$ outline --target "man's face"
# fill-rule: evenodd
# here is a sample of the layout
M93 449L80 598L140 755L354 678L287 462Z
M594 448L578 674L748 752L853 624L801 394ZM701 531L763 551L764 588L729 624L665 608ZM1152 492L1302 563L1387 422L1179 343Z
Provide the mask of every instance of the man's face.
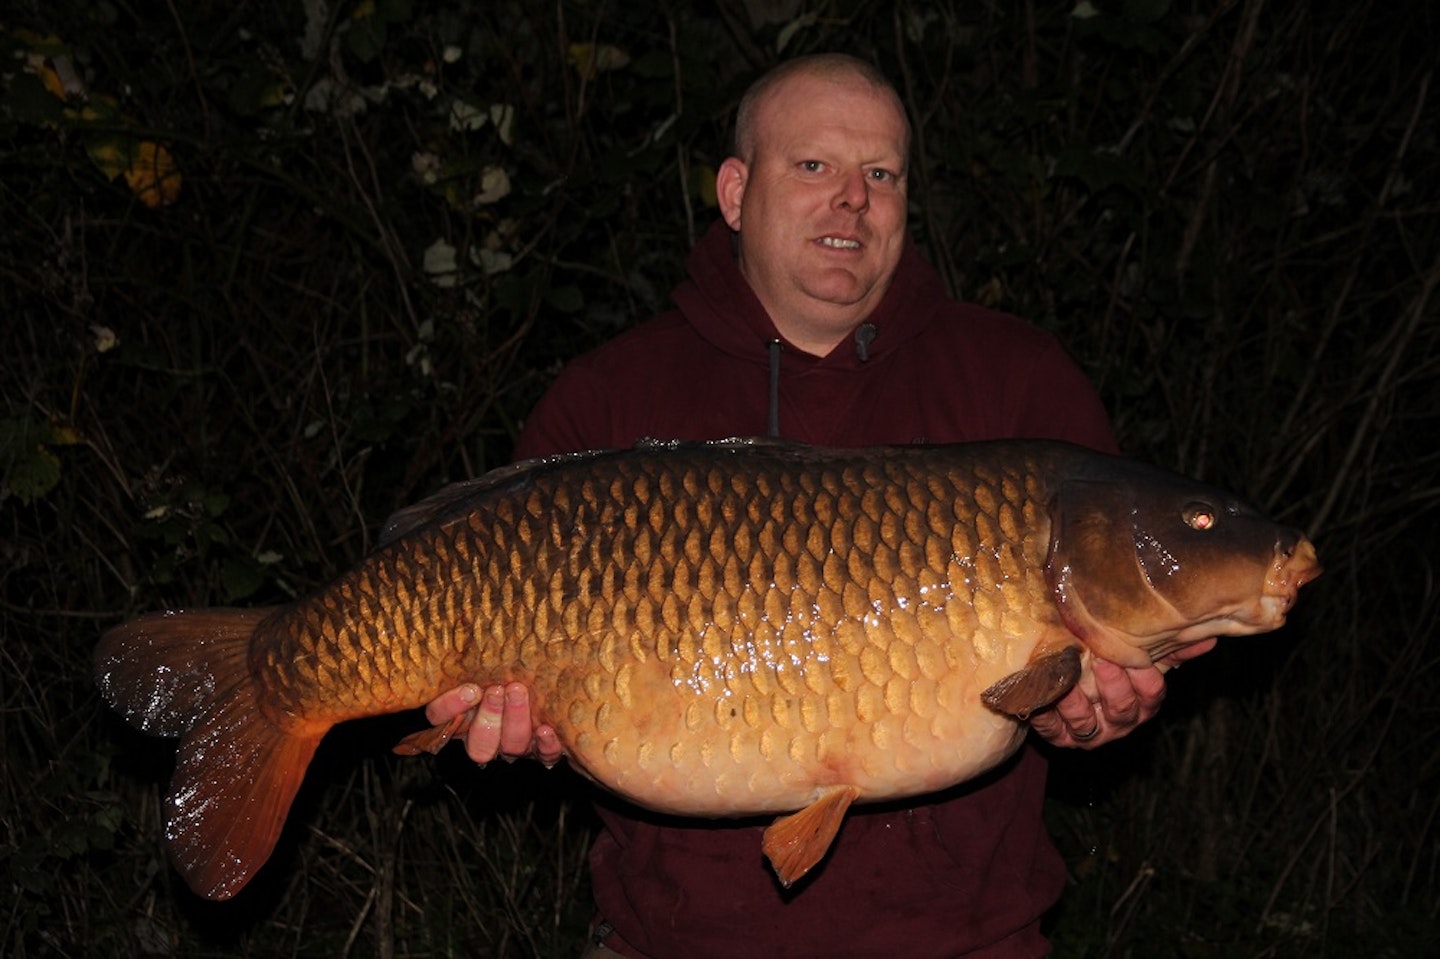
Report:
M756 106L749 163L730 157L722 166L717 181L721 210L731 228L740 231L740 268L783 336L805 351L824 356L874 310L891 282L903 248L906 223L906 125L895 99L856 77L829 78L799 74L781 82Z

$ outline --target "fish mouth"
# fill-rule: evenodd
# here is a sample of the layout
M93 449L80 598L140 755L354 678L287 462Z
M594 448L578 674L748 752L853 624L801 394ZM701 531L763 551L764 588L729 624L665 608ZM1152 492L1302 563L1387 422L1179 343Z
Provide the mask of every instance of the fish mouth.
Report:
M1157 642L1135 644L1144 648L1153 661L1192 643L1216 636L1250 635L1277 629L1285 624L1288 613L1295 605L1300 588L1320 575L1323 571L1313 544L1301 534L1286 534L1276 543L1273 559L1257 597L1250 586L1249 598L1202 620L1194 621Z
M1320 576L1323 570L1311 540L1297 533L1295 539L1284 538L1276 544L1274 561L1265 581L1262 603L1269 613L1281 622L1295 603L1300 588Z

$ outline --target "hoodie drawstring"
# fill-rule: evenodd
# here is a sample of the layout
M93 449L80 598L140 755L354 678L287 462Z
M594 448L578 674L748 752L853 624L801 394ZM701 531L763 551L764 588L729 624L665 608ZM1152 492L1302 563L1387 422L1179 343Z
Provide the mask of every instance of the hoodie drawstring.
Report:
M781 366L782 341L776 337L766 343L769 362L769 402L767 432L768 437L775 439L780 438L779 418L779 390ZM862 363L869 361L869 348L878 334L877 326L869 322L864 322L858 326L854 334L854 343L857 356Z
M869 361L869 346L875 339L878 333L877 327L873 323L865 322L859 325L854 334L855 347L858 359L863 363Z
M782 344L779 339L772 339L767 344L769 359L769 390L768 437L775 439L780 438L779 423L779 399L780 363Z

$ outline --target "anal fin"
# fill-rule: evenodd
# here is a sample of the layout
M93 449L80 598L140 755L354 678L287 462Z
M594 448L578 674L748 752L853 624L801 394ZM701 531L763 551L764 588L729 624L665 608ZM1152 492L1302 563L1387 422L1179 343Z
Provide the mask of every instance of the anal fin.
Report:
M858 788L849 784L829 788L814 802L797 812L774 821L764 832L762 848L782 884L787 888L814 867L827 853L849 807L859 795Z
M981 700L990 709L1026 721L1031 714L1056 702L1078 682L1082 670L1081 647L1072 643L1046 650L1039 650L1022 669L1001 679L982 692Z

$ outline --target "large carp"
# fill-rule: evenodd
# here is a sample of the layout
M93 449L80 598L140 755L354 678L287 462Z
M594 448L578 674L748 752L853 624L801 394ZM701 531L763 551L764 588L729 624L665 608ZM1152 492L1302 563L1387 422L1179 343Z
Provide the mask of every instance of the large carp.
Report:
M1303 584L1320 573L1314 547L1302 534L1273 524L1225 493L1153 467L1052 441L1009 441L945 446L836 450L729 440L565 456L519 464L443 491L397 517L375 552L320 592L285 607L152 613L107 632L96 653L95 676L107 701L145 732L182 738L165 814L171 859L196 893L219 900L234 895L268 857L317 744L336 722L421 706L460 682L527 684L535 722L553 724L573 766L606 788L648 809L698 818L790 813L767 829L763 845L782 882L790 883L823 857L849 804L923 795L996 767L1022 744L1029 714L1055 701L1078 680L1091 654L1128 666L1147 664L1190 642L1278 628Z

